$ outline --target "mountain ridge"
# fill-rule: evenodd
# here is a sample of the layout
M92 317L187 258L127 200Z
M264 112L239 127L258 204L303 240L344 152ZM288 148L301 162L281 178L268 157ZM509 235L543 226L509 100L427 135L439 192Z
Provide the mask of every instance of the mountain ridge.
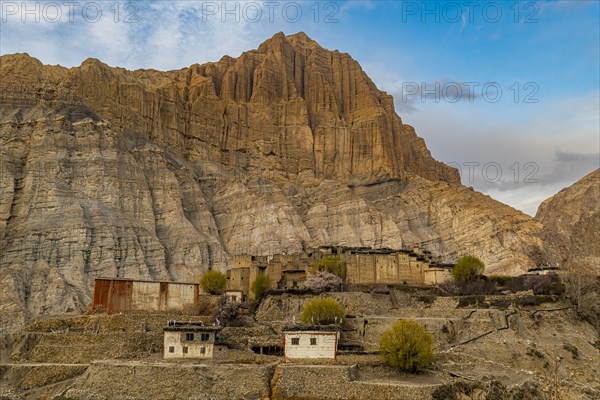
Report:
M600 275L600 169L596 169L568 187L564 188L557 193L540 204L535 218L543 224L542 236L545 243L546 258L567 268L574 268L578 270L585 270Z

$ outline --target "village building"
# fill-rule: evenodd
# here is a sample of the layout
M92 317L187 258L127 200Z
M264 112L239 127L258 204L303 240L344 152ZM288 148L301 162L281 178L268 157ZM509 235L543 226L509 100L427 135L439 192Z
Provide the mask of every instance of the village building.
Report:
M226 296L228 301L235 302L243 302L245 298L244 299L244 295L243 291L239 290L225 290L224 292L224 296Z
M127 313L137 311L153 311L182 310L190 306L197 305L200 297L199 283L189 283L158 281L137 280L121 278L97 278L95 282L93 302L94 307L105 309L108 314L117 313Z
M335 360L337 356L337 349L340 336L339 327L335 325L307 326L309 325L295 325L283 328L284 340L284 357L287 359L331 359Z
M398 250L324 246L319 248L292 255L253 256L244 254L233 256L231 268L228 272L228 285L230 289L240 290L254 297L250 290L252 284L258 275L263 274L269 276L271 283L270 289L287 289L302 288L304 282L316 263L322 258L333 256L339 257L346 267L346 276L345 283L351 285L375 285L379 284L416 286L420 287L437 285L451 279L452 264L442 264L432 263L432 256L430 252L415 248Z
M346 274L345 281L346 285L404 285L421 287L437 285L451 279L452 264L433 264L430 252L414 249L403 249L399 250L325 246L296 254L277 254L269 256L234 255L228 273L228 287L225 293L229 300L239 302L244 301L246 297L255 298L250 286L261 273L270 277L270 289L300 289L318 261L325 257L336 256L345 264ZM121 278L98 278L95 282L93 306L97 308L104 308L108 314L141 311L165 311L182 310L199 304L199 299L202 295L199 283L138 280Z
M543 263L545 264L536 265L538 266L528 268L527 273L529 275L546 275L558 273L560 271L560 267L557 263L553 265L552 265L548 263Z
M307 276L307 271L310 271L315 262L321 258L317 252L313 253L304 253L288 255L277 254L269 256L255 256L243 254L233 256L230 270L228 272L228 288L233 289L240 290L248 294L251 299L254 295L251 290L251 286L259 274L263 274L269 276L271 283L270 289L284 289L301 288Z
M219 334L222 328L218 326L206 326L196 323L189 323L170 321L168 326L163 328L164 334L164 346L163 359L206 359L222 357L225 353L227 348L221 341Z
M384 284L388 285L429 286L437 285L451 279L451 273L452 265L447 264L443 265L431 263L431 254L415 248L411 250L405 249L400 250L384 249L348 249L342 253L341 258L345 261L347 274L346 284L371 285Z

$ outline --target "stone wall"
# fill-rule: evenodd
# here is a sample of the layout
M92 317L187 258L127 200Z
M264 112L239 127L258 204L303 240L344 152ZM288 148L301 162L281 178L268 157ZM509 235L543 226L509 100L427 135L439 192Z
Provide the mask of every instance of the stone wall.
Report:
M404 400L428 399L437 385L416 385L396 383L381 384L381 382L359 381L357 366L324 366L285 364L278 366L273 381L272 400L284 400L288 399L301 400L317 399L322 400L354 400L371 399Z
M160 354L162 350L162 343L163 337L162 332L136 333L122 333L113 332L104 334L79 333L57 334L41 334L38 342L29 355L29 361L45 363L87 363L93 360L99 360L117 357L124 359L144 358Z
M269 296L262 301L256 313L256 318L259 322L272 321L286 321L291 322L294 316L299 317L305 303L306 303L315 297L308 295L297 295L284 294L275 296ZM381 296L358 292L331 292L321 296L331 297L335 299L344 306L347 314L356 316L375 315L386 315L392 307L390 296Z
M211 364L163 363L148 364L137 362L124 362L122 363L95 363L90 366L86 373L79 377L65 395L75 399L102 400L161 400L165 399L178 400L211 400L254 399L258 400L269 398L270 390L269 386L274 367L269 365Z
M417 257L401 252L396 252L388 254L381 254L364 252L362 253L352 253L344 254L343 258L346 263L347 273L347 283L352 284L362 284L366 285L385 284L401 284L419 286L426 285L425 276L425 272L429 266L428 262L418 260Z
M339 344L343 346L357 346L363 351L376 352L382 333L400 319L410 319L418 321L433 335L436 349L445 349L452 345L479 335L490 330L502 328L506 325L506 316L509 311L489 307L483 310L477 310L460 308L459 303L460 298L449 297L425 298L421 301L417 300L418 296L403 295L398 291L392 291L393 295L381 295L357 292L329 293L322 296L333 297L344 306L347 316L344 322ZM314 297L283 294L275 296L269 296L263 300L256 314L257 320L261 323L267 323L276 329L278 324L285 324L291 322L295 316L299 317L304 304Z
M251 286L250 275L250 267L233 267L229 272L228 288L232 290L241 290L244 294L249 295Z

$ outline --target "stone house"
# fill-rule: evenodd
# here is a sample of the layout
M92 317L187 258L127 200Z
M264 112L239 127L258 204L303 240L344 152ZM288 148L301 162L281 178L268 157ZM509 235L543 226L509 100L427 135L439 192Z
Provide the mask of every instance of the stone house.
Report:
M268 275L271 281L271 285L270 289L284 289L301 288L308 272L320 257L317 253L307 252L295 254L289 255L276 254L271 256L255 256L244 254L234 255L232 261L231 267L228 273L228 288L242 291L247 294L251 298L255 297L250 288L257 277L262 274Z
M233 256L231 268L228 272L228 288L247 292L250 298L254 297L250 290L252 284L258 275L263 274L268 275L271 280L271 289L285 289L302 288L304 280L312 271L313 266L322 258L330 256L339 257L345 264L347 273L345 283L359 285L375 285L379 284L394 285L427 286L437 285L451 279L452 264L435 264L431 262L432 254L417 248L411 249L380 249L324 246L319 248L292 255L253 256L244 254Z
M339 327L335 325L316 326L300 325L295 325L283 328L284 340L284 357L287 359L331 359L335 360L337 355L337 349L340 336Z
M163 359L200 359L219 358L225 354L227 347L221 341L219 334L222 328L217 326L206 326L196 323L189 323L170 321L168 326L163 328L164 334L164 344Z
M431 254L415 248L411 250L405 249L398 250L388 249L376 249L350 248L343 252L341 258L345 261L347 274L346 284L373 285L378 284L420 286L431 286L450 280L452 265L435 264L431 262Z

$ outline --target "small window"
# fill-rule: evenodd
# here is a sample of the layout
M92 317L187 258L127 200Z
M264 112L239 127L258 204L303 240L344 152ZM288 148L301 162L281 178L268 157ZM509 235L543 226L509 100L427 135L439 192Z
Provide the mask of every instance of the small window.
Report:
M205 347L200 347L200 354L205 354L206 352L206 351Z
M183 347L182 350L183 354L188 354L188 347Z
M194 339L194 333L186 333L185 340L188 341L193 341Z
M317 338L310 338L310 345L317 345Z
M175 351L175 350L174 346L169 346L169 350L168 348L169 353L174 353Z
M299 338L292 338L291 340L291 344L294 345L299 345Z
M210 334L206 333L202 333L201 336L201 341L205 342L209 340L210 338Z

